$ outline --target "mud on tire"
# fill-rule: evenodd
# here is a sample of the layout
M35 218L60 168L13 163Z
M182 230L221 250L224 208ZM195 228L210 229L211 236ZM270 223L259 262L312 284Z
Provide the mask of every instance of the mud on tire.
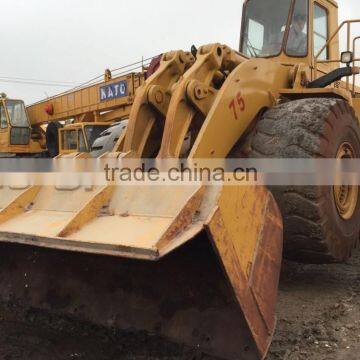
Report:
M343 144L350 144L353 150L353 158L360 158L360 133L359 124L353 109L343 100L320 98L312 98L293 101L279 105L267 111L257 123L251 145L249 157L254 158L336 158L339 150ZM283 216L284 226L284 235L285 257L289 259L309 263L326 263L343 261L349 258L354 247L358 244L360 231L360 192L355 187L355 200L353 210L348 218L344 218L339 211L332 186L275 186L270 188L280 207Z

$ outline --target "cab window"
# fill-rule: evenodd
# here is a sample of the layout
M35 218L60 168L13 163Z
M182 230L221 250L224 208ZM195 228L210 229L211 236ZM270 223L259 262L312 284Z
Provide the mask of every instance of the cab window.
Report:
M14 100L6 100L7 111L8 111L9 116L11 125L15 127L29 127L29 124L26 112L24 103L22 101Z
M286 32L286 28L292 1L290 0L248 0L245 5L244 10L244 20L242 32L241 47L240 45L241 52L250 57L263 57L276 56L282 51L284 37Z
M286 48L287 55L297 57L306 57L308 50L308 4L308 0L296 0L292 17L292 21L289 30Z
M314 6L314 55L316 56L320 50L324 47L328 40L328 14L326 9L315 3ZM324 60L328 59L328 47L319 55L319 60Z
M87 152L87 148L84 136L83 131L80 131L78 132L79 136L79 150L77 151L82 152Z
M88 144L89 144L90 149L95 141L100 135L101 133L109 128L109 125L87 125L89 126L85 126L85 132Z
M7 128L8 125L7 124L6 114L4 106L1 103L0 106L0 128L3 129Z
M62 148L65 150L77 150L78 142L77 135L77 131L75 130L65 130L67 131L63 131Z
M247 43L248 41L247 51L247 55L251 57L252 53L256 54L260 53L263 48L264 44L264 32L265 30L264 25L259 22L255 21L256 20L249 19L248 28L248 36Z

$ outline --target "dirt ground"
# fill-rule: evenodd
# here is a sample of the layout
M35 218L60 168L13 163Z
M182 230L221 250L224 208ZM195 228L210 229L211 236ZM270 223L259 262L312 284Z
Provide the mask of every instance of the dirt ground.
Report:
M359 252L347 264L320 266L285 263L283 267L278 306L278 326L268 360L294 360L298 359L317 360L354 360L360 357L360 254ZM159 360L172 359L179 360L186 359L211 359L195 352L167 342L161 339L149 337L144 334L134 334L100 328L86 323L80 323L69 318L55 316L34 310L24 311L14 304L0 304L0 360L60 360L70 359L103 360L132 359L136 360L149 359Z

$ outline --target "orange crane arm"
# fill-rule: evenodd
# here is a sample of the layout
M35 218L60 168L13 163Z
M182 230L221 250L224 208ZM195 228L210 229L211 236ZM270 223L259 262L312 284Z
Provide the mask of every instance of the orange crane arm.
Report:
M36 126L46 123L71 119L75 119L75 122L109 122L129 116L130 111L136 89L145 81L145 72L132 73L111 79L105 77L105 81L100 83L55 96L27 107L29 119L32 126Z

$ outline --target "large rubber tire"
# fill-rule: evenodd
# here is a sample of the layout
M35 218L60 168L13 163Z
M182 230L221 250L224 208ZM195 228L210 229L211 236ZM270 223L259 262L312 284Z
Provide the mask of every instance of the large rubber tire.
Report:
M360 158L360 134L359 123L352 108L344 100L320 98L298 100L285 103L268 110L258 122L253 135L249 157L258 158L336 158L341 144L350 143L355 153L355 158ZM284 243L285 255L287 259L308 263L327 263L343 261L350 257L353 249L358 245L360 232L360 191L353 197L357 203L349 220L340 215L334 196L334 186L275 186L270 188L280 207L284 223Z

